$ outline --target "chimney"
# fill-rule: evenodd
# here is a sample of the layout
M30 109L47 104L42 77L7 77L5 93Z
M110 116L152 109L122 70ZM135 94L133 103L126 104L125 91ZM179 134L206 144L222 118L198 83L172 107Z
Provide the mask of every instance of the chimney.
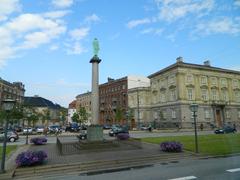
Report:
M177 63L183 62L183 58L180 56L176 58Z
M114 81L114 79L109 77L108 78L108 82Z
M204 62L204 66L211 66L210 63L210 62L211 61L207 60L205 61Z

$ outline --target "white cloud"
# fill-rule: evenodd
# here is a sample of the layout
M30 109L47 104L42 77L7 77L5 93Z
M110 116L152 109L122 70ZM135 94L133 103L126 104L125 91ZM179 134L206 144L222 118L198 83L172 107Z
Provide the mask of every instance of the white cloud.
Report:
M6 20L8 19L8 15L12 13L20 10L21 9L20 7L19 0L1 0L0 5L0 21Z
M51 45L49 48L49 50L54 51L59 49L59 46L57 45Z
M147 34L160 35L162 34L163 30L162 28L157 29L155 28L148 28L143 30L139 33L143 34Z
M69 32L70 37L74 40L80 40L84 38L89 34L90 28L86 27L82 27L84 28L80 28L72 30Z
M60 11L55 11L47 12L43 14L43 17L47 18L56 19L61 18L65 16L71 12L72 11L66 10L58 10Z
M65 8L69 7L73 4L73 0L52 0L52 4L56 7L61 8Z
M204 14L206 14L213 9L214 5L214 0L193 1L189 0L155 0L155 1L157 4L159 9L159 13L158 18L165 21L172 22L179 19L184 17L188 15L189 14L194 14L198 16L200 16Z
M143 18L145 19L133 20L132 20L127 23L127 27L130 29L140 25L147 24L151 23L151 20L147 18Z
M47 18L42 14L21 14L21 15L3 24L0 28L0 49L5 51L0 53L0 66L4 64L7 59L15 57L17 53L21 50L27 49L36 48L43 44L49 43L52 39L57 38L66 31L66 27L62 21L58 19L53 19Z
M235 17L237 18L232 19L228 17L225 17L221 18L209 21L203 22L198 24L194 33L198 33L200 34L207 35L219 33L224 34L236 34L240 33L240 17Z
M77 55L84 53L82 52L86 52L86 50L82 45L80 42L77 41L72 44L66 44L67 50L66 49L67 53L67 54L72 55L74 55L79 54Z
M86 17L84 21L87 23L98 22L100 21L100 19L96 14L92 14L92 15Z

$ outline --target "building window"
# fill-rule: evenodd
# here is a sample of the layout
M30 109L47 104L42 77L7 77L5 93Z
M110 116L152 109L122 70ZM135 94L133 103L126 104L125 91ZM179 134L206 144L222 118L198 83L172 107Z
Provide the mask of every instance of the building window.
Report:
M193 91L193 89L192 88L188 88L187 90L187 94L188 100L194 100Z
M234 79L233 82L233 88L238 88L239 86L238 80L236 79Z
M228 101L228 94L227 90L222 90L222 100L227 101Z
M209 119L210 117L210 113L208 109L205 109L204 113L205 117L205 119Z
M161 92L160 97L160 102L166 102L165 93L166 92Z
M186 76L186 81L188 84L191 83L189 84L193 83L193 75L189 74Z
M225 79L221 79L221 85L222 87L226 87L227 85L227 80Z
M216 77L212 77L211 80L211 84L213 85L217 85L217 78Z
M203 101L207 101L208 99L208 93L207 89L202 89L201 91L202 95L202 99Z
M176 76L172 75L168 78L169 84L174 84L175 82L175 77Z
M207 77L206 76L202 76L201 79L201 83L202 85L206 85L207 83Z
M172 119L176 119L176 112L173 108L172 111Z
M231 118L230 113L230 111L228 110L225 111L226 117L227 118L229 118L227 119Z
M212 100L217 100L218 99L217 94L217 90L216 89L212 89L211 93L212 91Z
M235 91L234 93L236 101L236 102L240 102L240 91Z
M170 93L170 101L175 101L176 99L176 90L174 89L175 90L171 90Z

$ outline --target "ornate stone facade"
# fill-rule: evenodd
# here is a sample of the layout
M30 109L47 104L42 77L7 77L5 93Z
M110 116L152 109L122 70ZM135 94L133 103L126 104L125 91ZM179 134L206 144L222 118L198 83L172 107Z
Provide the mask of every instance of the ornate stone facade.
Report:
M203 124L205 128L210 128L214 126L220 127L225 124L240 125L240 72L231 70L214 67L210 66L209 61L203 65L192 64L179 61L178 62L149 76L151 83L150 91L151 103L151 118L155 125L161 128L177 128L175 127L189 128L193 127L193 121L191 112L188 107L192 103L196 103L199 105L197 121L198 125Z

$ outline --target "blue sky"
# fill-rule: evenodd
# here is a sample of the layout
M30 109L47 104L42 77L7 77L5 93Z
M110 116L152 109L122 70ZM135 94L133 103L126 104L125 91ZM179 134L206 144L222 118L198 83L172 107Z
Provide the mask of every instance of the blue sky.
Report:
M100 47L99 57L103 60L100 64L100 83L106 82L107 77L118 78L128 75L142 75L147 76L175 62L177 56L182 56L185 62L202 64L204 60L210 60L213 66L240 70L240 0L36 0L0 0L0 77L11 82L16 81L22 81L26 88L26 96L38 95L51 100L66 107L77 95L91 89L91 65L88 60L93 56L92 47L92 42L95 37L99 39Z

